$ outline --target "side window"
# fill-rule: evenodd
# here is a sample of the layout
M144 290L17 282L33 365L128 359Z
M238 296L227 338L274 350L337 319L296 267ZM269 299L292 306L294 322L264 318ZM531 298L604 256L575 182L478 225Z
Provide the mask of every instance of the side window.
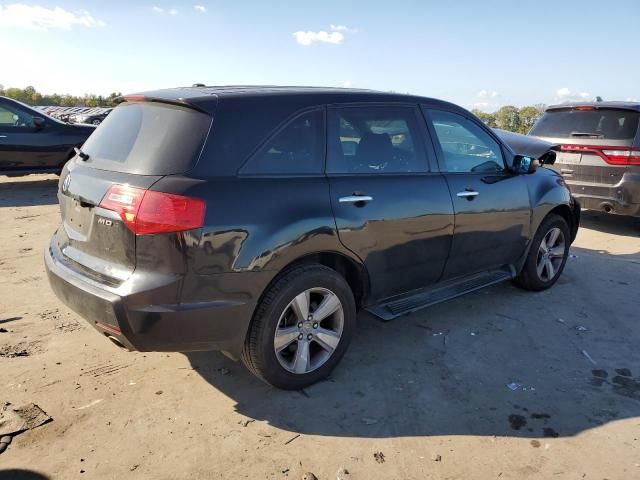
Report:
M33 128L33 116L19 109L4 104L0 104L0 127L12 127Z
M427 168L425 152L422 144L415 110L410 107L379 107L353 107L333 108L329 110L329 150L327 166L327 173L357 173L361 174L380 173L398 173L425 172Z
M448 172L494 173L504 171L504 163L500 145L478 125L462 116L453 113L437 110L428 110L436 134L442 151Z
M269 140L244 166L241 170L241 174L258 175L302 175L321 174L323 170L324 144L323 139L324 125L324 116L322 110L316 110L299 115L292 120Z

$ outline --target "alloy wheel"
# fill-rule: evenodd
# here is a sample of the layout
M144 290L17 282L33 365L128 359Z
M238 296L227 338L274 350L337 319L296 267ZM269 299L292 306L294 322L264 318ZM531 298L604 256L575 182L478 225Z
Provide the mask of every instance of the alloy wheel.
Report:
M274 351L281 366L291 373L300 374L308 373L320 367L328 361L338 346L342 335L344 324L344 311L341 301L335 293L325 288L311 288L297 295L286 307L280 317L274 336Z
M564 259L565 251L565 236L560 228L554 227L547 232L540 244L536 262L536 268L538 277L545 282L551 281L555 277L561 266Z

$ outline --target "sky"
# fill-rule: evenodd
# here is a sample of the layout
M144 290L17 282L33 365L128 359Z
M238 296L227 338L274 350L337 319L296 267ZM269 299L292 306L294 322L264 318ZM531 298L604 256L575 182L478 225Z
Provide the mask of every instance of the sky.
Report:
M8 2L0 0L0 86L25 88L28 84L45 93L93 94L126 93L200 83L210 85L251 84L341 86L410 93L443 99L471 108L493 111L504 105L550 104L571 100L591 100L597 95L607 100L640 100L640 70L637 20L640 16L640 0L491 0L391 0L294 0L128 0L90 1L68 0Z

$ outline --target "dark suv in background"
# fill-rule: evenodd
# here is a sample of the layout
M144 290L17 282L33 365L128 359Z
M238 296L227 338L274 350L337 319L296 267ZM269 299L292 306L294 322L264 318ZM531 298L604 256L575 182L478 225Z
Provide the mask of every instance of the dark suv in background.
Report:
M554 168L563 175L572 192L580 201L583 207L612 213L640 217L640 131L638 127L640 115L640 103L622 102L592 102L594 103L564 104L549 107L528 134L561 145Z
M579 208L559 174L538 166L540 161L552 164L555 153L549 143L513 133L502 140L471 113L452 104L428 98L368 91L293 87L202 87L163 90L130 96L108 116L64 170L59 190L62 224L45 250L45 261L51 285L57 296L116 344L141 351L221 350L241 359L254 374L277 387L297 389L323 378L338 363L356 329L356 309L365 309L385 321L510 278L531 291L553 286L563 269L579 223Z

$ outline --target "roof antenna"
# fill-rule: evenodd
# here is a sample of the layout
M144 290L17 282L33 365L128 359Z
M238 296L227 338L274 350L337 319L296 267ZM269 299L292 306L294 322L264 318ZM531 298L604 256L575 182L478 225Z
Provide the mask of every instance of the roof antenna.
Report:
M598 96L596 96L594 100L594 102L601 102L603 101L602 97Z

